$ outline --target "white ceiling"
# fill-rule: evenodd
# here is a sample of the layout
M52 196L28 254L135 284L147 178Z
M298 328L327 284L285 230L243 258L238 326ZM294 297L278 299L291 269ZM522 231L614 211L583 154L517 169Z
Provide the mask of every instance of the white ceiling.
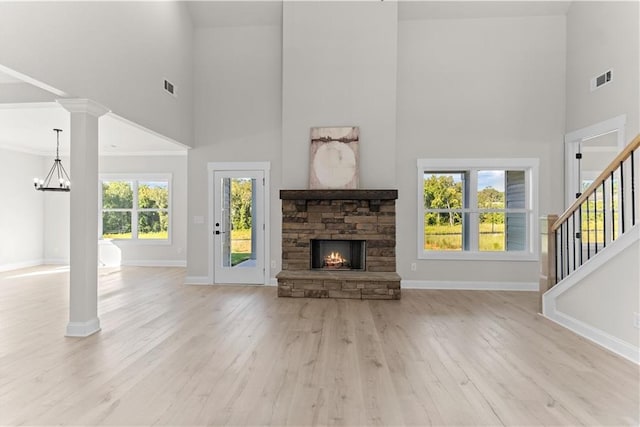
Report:
M60 138L62 155L69 153L69 114L55 102L15 103L0 96L0 147L44 155L55 154L55 134L52 129L57 128L63 129ZM400 20L435 19L459 19L497 17L559 15L566 14L570 1L438 1L398 0L398 16ZM282 0L243 1L215 1L190 1L186 3L195 27L220 27L231 26L282 25ZM100 152L105 155L154 153L159 154L185 153L188 148L109 113L100 119ZM12 93L15 97L16 91L21 89L15 83L25 83L18 78L0 71L0 93ZM3 86L13 90L2 92Z
M28 102L14 103L12 99L2 99L2 94L11 93L16 97L16 91L23 91L24 99L33 96L33 86L11 75L0 70L0 147L40 155L55 155L56 139L54 128L62 129L60 136L60 153L67 156L69 152L69 113L56 102ZM108 114L100 118L99 127L99 150L102 155L162 154L184 154L188 148L112 114ZM4 91L4 87L11 87L13 91ZM50 99L56 99L53 95Z
M522 1L484 1L480 0L462 1L422 1L404 0L398 2L398 20L450 19L470 19L504 17L535 16L543 16L566 15L571 1L540 0Z
M0 104L0 147L40 155L55 155L56 143L56 135L53 129L58 128L64 130L60 135L60 149L61 155L68 155L70 146L69 141L69 129L70 117L68 112L56 103L40 103L36 104ZM99 149L102 155L166 154L182 154L186 153L186 148L123 119L113 114L108 114L100 118L99 125Z
M462 1L458 0L443 0L439 1L425 0L398 0L398 20L451 19L464 19L502 17L533 16L566 15L571 1L549 0L524 0L507 1L499 0L495 1L475 0ZM268 0L256 1L234 0L221 1L217 0L186 2L194 26L198 28L207 27L282 25L282 0ZM359 1L374 2L382 0L356 0ZM287 1L306 1L304 0L283 0ZM338 1L336 0L317 0L321 1Z
M190 13L194 27L216 27L239 26L278 26L282 25L282 0L276 0L250 1L239 0L233 1L191 1L187 2L187 7Z
M0 72L0 84L19 83L22 81L5 73L1 71Z

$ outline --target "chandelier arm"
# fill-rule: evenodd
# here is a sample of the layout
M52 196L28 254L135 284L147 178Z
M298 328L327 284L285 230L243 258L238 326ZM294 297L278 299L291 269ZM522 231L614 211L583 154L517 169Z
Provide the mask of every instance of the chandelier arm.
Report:
M70 178L67 172L61 162L59 164L60 168L62 171L66 180L70 182Z
M43 187L50 187L50 182L53 176L54 171L56 168L56 164L55 161L49 172L45 178L43 182Z

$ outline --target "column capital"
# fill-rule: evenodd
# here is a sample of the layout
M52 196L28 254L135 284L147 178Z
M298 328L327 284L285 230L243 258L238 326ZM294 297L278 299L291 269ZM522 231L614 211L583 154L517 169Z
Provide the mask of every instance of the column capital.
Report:
M95 117L99 117L111 111L106 107L96 102L89 99L66 99L58 99L55 101L64 108L71 113L86 113L91 115Z

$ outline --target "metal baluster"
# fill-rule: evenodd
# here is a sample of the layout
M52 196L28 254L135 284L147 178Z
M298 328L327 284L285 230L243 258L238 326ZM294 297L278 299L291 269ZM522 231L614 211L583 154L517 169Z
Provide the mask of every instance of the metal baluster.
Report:
M636 225L635 224L635 189L634 166L634 157L635 151L632 151L630 156L630 160L631 182L631 195L632 217L632 226Z
M594 218L594 236L595 250L595 254L599 253L598 252L598 229L597 208L597 188L596 188L593 193L594 199L594 214L593 212Z
M565 241L566 247L566 259L567 273L567 277L570 273L569 252L569 246L570 242L569 235L569 229L568 224L566 221L564 225L566 236L566 243Z
M580 239L580 245L579 255L580 265L584 264L583 263L583 247L582 242L584 237L584 233L582 219L582 204L580 204L579 209Z
M559 249L558 251L559 245L558 234L558 230L554 230L555 236L555 256L556 260L555 265L555 283L557 283L561 280L559 274L559 264L558 259Z
M563 225L561 225L559 230L560 232L560 240L559 238L560 246L559 244L560 250L559 252L560 256L560 279L561 281L564 277L564 261L563 246L564 248L563 241L564 234L563 231Z
M603 232L603 248L606 247L606 199L605 188L606 190L605 181L607 180L603 180L602 185L602 200L603 220L602 224Z
M589 200L589 196L588 196L585 201L587 212L586 211L587 221L587 260L591 259L590 258L590 217Z
M575 221L575 210L572 214L572 223L573 247L573 269L575 272L576 266L576 242Z
M624 234L625 230L625 212L624 203L625 199L624 182L624 176L623 171L624 169L623 164L623 160L622 162L621 160L619 169L620 171L620 183L621 205L621 223L622 227L621 230L621 234Z
M611 190L612 195L611 202L611 210L612 234L611 239L612 237L612 243L617 237L616 231L615 210L615 202L616 200L614 186L614 171L610 172Z

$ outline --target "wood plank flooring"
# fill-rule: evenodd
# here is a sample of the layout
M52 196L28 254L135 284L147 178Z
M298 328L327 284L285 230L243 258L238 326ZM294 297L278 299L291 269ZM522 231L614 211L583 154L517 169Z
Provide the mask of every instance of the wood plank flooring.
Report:
M129 268L100 270L99 311L103 331L84 339L63 337L68 317L68 272L64 267L44 266L0 274L0 424L5 425L363 425L639 425L639 367L536 315L537 293L509 292L404 290L400 301L329 300L277 298L275 287L233 286L184 286L184 268Z

